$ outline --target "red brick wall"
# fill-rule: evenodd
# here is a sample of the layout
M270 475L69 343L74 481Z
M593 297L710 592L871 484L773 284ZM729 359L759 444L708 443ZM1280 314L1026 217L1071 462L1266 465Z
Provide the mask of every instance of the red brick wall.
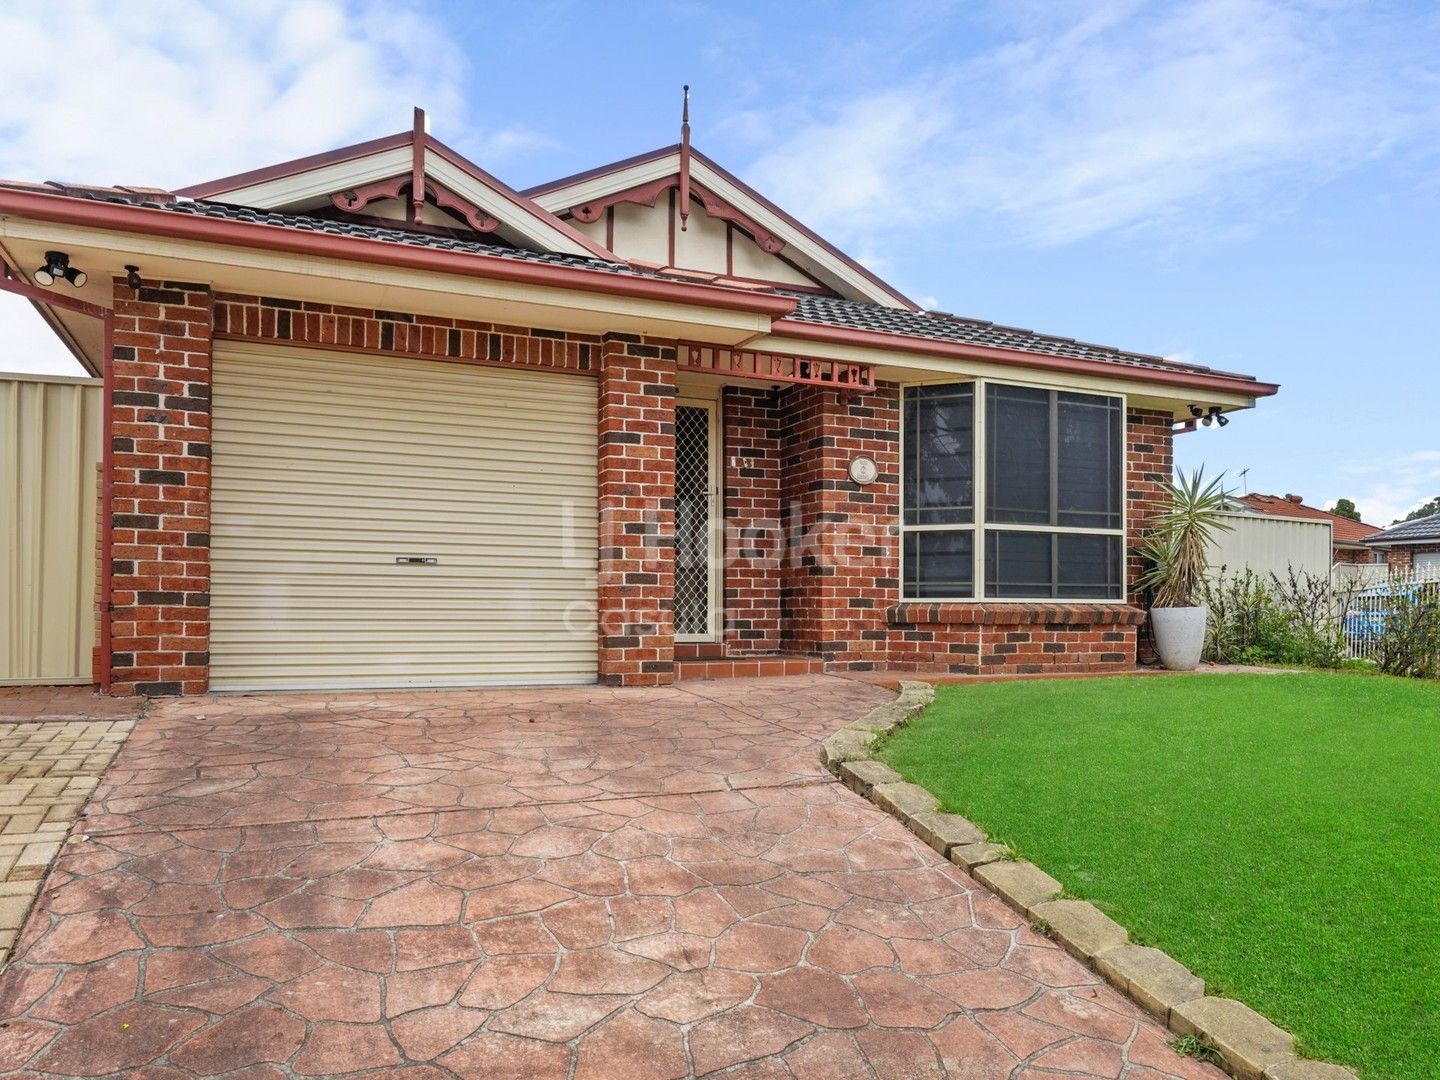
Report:
M942 604L912 604L893 604L888 613L891 634L889 659L891 670L944 670L957 674L1045 674L1125 670L1134 667L1137 625L1144 620L1144 613L1132 607L1116 605Z
M1165 485L1172 479L1174 466L1172 420L1171 413L1131 408L1127 416L1126 465L1127 563L1127 579L1132 589L1131 603L1142 603L1142 598L1134 590L1135 583L1144 571L1143 561L1134 551L1153 518L1164 509L1166 498Z
M725 387L722 397L722 452L725 526L724 595L724 642L727 653L771 652L781 648L780 568L784 552L784 529L782 519L779 415L775 405L776 396L768 388Z
M675 345L626 335L605 336L601 352L599 398L599 676L606 685L663 685L674 681L673 605L674 587L674 414L676 387Z
M787 649L819 655L834 670L942 668L963 673L1124 670L1135 663L1137 628L1144 614L1126 606L990 604L928 605L899 603L898 538L892 533L899 520L898 460L900 421L897 388L882 386L876 393L841 403L834 392L810 388L791 390L781 398L784 458L780 490L791 544L782 576L782 642ZM1173 457L1169 414L1132 410L1127 420L1126 495L1131 544L1162 504ZM875 457L880 467L878 482L861 489L847 478L849 459L862 453ZM1134 564L1127 569L1131 580L1140 572Z
M1355 564L1370 564L1375 562L1376 549L1342 547L1336 544L1332 549L1332 558L1334 563Z
M1402 571L1412 568L1415 554L1440 553L1440 543L1431 543L1385 548L1388 568L1393 571Z
M898 538L893 529L899 509L899 390L884 383L871 393L857 394L810 386L796 387L781 395L780 407L783 416L781 497L784 505L788 547L781 578L782 640L785 649L817 655L835 670L866 670L884 667L887 651L885 609L898 592ZM876 481L862 488L848 478L848 464L857 454L872 457L879 467Z
M114 284L113 411L108 436L113 449L111 693L163 695L204 692L208 684L211 306L206 286L163 281L134 291L118 278Z
M600 340L598 336L475 321L257 296L221 293L215 296L215 336L243 340L288 342L364 352L592 373L598 366Z

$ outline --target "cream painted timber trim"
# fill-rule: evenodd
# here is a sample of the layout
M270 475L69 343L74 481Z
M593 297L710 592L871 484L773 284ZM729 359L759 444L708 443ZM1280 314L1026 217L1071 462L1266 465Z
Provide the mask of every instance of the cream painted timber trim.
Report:
M327 202L332 193L409 173L412 166L412 147L406 145L223 193L224 202L268 210L309 209ZM424 157L424 173L491 213L501 224L503 230L551 251L583 256L594 254L581 244L516 203L512 199L482 183L429 148Z
M502 229L538 244L550 251L593 258L594 252L504 195L484 184L445 158L427 149L424 164L426 174L458 194L469 199L489 212L500 222Z
M893 308L906 308L905 304L892 293L856 270L833 252L804 234L695 157L691 164L691 178L786 241L785 256L805 270L849 296ZM536 196L534 202L553 213L674 174L679 168L678 151L651 160L640 162L621 171L597 176L568 187L555 189Z
M9 240L18 257L43 259L43 251L52 245L65 250L94 277L122 272L123 263L138 262L145 277L206 282L218 289L300 299L595 333L611 331L673 337L695 337L730 345L770 330L770 318L763 314L637 298L278 252L11 218L0 219L0 236Z
M1037 387L1125 395L1133 407L1165 409L1188 418L1186 407L1191 401L1220 405L1228 410L1254 407L1258 395L1179 388L1141 377L1133 379L1026 368L995 362L878 349L770 335L764 335L746 344L746 349L832 359L874 365L877 379L911 385L977 378Z
M410 171L412 164L412 151L410 145L395 148L224 192L213 197L223 202L267 210L312 204L319 200L327 200L330 194L347 188L388 179Z

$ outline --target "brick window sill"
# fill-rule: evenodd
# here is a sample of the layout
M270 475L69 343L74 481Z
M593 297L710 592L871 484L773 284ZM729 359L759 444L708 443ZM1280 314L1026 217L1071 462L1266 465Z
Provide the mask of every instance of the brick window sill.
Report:
M893 605L887 610L887 619L890 626L953 624L978 625L1141 625L1148 615L1143 609L1123 604L955 603L905 602Z

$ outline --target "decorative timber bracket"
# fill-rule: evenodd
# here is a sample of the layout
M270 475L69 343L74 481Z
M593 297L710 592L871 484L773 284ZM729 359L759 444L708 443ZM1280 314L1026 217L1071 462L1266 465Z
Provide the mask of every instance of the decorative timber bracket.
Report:
M592 223L600 219L608 209L623 202L654 208L660 195L670 190L680 188L682 179L678 174L659 179L571 207L569 212L575 219L584 223ZM717 195L697 183L690 181L690 192L702 205L709 217L731 223L749 235L762 250L769 254L777 254L785 248L786 242Z
M762 382L823 386L846 392L866 392L874 390L876 384L873 365L822 358L740 349L695 342L680 341L677 352L677 367L682 370Z
M410 223L418 222L419 206L427 199L439 208L457 213L475 231L485 233L494 232L499 226L498 220L473 203L425 177L421 183L422 198L418 203L412 198L408 200ZM332 204L341 211L359 214L375 201L404 198L412 192L414 182L410 174L334 193L330 196Z

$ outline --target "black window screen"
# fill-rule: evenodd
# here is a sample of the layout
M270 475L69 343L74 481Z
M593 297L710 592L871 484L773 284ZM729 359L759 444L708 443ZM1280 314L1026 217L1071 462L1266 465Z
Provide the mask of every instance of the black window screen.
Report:
M916 388L906 393L904 433L904 512L906 525L969 524L974 518L974 389L971 384Z

